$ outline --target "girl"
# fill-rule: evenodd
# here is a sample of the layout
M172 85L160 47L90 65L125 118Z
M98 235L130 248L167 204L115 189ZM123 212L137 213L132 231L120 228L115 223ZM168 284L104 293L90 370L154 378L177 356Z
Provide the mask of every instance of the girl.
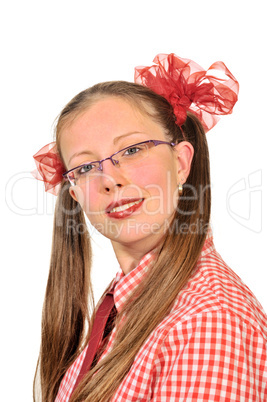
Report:
M35 386L40 378L42 401L128 401L265 401L267 397L267 320L262 308L251 292L224 262L214 248L209 222L210 216L210 188L209 159L205 132L216 124L219 114L230 114L237 99L238 83L223 63L214 63L207 72L194 62L171 55L157 55L154 61L157 66L136 68L135 83L123 82L109 82L98 84L78 94L61 112L56 129L56 142L45 147L34 156L39 170L35 177L43 180L48 191L58 194L54 224L54 234L50 269L43 311L41 348ZM96 311L90 309L93 300L90 278L90 246L85 226L84 213L98 231L110 239L121 269L103 296ZM226 74L226 79L218 79L212 74L215 69Z

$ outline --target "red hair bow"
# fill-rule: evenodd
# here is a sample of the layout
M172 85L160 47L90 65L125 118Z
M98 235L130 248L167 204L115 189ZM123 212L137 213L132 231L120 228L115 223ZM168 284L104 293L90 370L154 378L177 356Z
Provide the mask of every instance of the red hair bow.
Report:
M57 151L56 142L51 143L46 145L37 152L33 157L36 163L37 169L32 172L33 176L37 179L43 181L45 185L45 191L49 192L57 196L60 187L60 183L61 183L63 179L62 175L65 171L64 165Z
M206 131L210 130L219 120L219 115L231 114L238 97L239 86L238 82L227 68L224 63L219 61L212 64L207 71L192 60L180 58L173 53L169 54L160 54L156 56L153 62L157 64L150 67L135 67L135 82L149 88L169 101L173 107L176 118L176 122L179 126L183 125L187 117L186 112L190 111L198 117ZM215 76L216 71L224 74L224 78L219 78Z

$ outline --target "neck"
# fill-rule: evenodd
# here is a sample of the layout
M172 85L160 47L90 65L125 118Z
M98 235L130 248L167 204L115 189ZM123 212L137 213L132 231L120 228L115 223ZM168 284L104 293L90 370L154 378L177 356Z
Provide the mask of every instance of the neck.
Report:
M138 265L140 261L146 254L154 249L159 246L159 243L151 244L144 244L140 245L140 246L136 244L132 245L119 243L113 241L112 244L116 257L124 274L126 275L131 271Z

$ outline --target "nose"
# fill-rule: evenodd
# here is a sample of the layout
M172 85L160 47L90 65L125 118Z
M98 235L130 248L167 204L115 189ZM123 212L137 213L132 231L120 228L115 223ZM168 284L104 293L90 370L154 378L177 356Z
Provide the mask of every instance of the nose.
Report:
M101 167L102 167L101 171L102 171L100 179L101 183L101 189L106 192L110 192L112 191L117 187L122 187L127 184L129 183L129 182L123 171L116 162L110 158L107 158L106 160L102 162ZM114 161L115 163L112 162ZM104 164L102 163L105 162Z

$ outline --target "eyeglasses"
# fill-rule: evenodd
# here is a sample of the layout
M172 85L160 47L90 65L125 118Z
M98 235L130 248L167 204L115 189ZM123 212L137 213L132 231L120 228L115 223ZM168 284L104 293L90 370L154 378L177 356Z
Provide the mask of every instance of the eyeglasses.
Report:
M122 167L138 163L141 160L145 158L149 155L149 150L152 148L162 144L166 144L172 147L176 144L175 143L157 140L150 140L134 144L123 149L106 158L99 161L92 161L92 162L80 165L63 173L63 178L68 179L71 185L80 185L88 181L90 181L99 176L99 173L103 171L103 167L102 165L105 160L110 160L114 166Z

